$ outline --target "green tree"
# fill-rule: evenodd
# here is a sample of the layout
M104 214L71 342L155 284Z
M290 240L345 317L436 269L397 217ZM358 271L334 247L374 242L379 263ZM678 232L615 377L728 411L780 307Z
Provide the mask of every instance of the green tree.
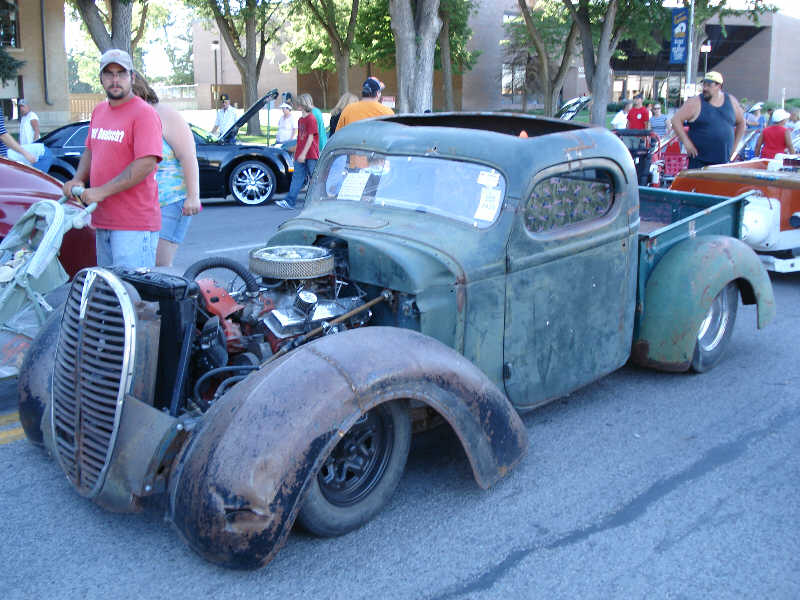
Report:
M726 16L744 15L757 24L760 16L768 12L777 11L776 7L762 0L745 0L743 7L741 3L736 8L732 8L727 0L694 0L694 23L692 41L692 73L697 74L700 55L700 45L707 39L705 27L708 22L718 19L723 25L724 34L724 20ZM670 11L665 11L667 23L666 29L669 31ZM689 0L683 0L683 4L687 9L689 6Z
M621 38L633 40L641 50L655 52L660 48L663 37L663 13L661 0L562 0L578 29L582 52L585 76L593 98L591 113L591 123L598 125L605 125L606 108L610 95L610 60L616 51Z
M333 103L329 101L330 74L336 71L337 66L331 49L329 36L310 14L305 11L296 11L291 21L292 28L284 50L289 60L280 68L287 70L294 68L301 74L313 74L321 88L323 95L322 104L326 107Z
M276 34L284 27L288 5L284 0L184 0L187 5L195 7L201 16L213 19L240 73L245 106L250 106L258 100L258 82L268 43L276 39ZM247 127L247 135L261 135L260 119L257 112L249 121Z
M144 35L148 18L149 0L98 0L68 0L69 4L75 9L82 19L95 44L101 53L112 48L122 49L132 54Z
M507 55L512 63L525 65L525 93L523 97L523 110L526 109L527 90L542 92L545 115L550 116L554 115L558 96L562 87L575 52L578 35L577 25L561 3L551 2L540 2L535 9L531 9L524 0L518 0L521 16L508 23L506 30L508 34Z
M359 0L298 0L300 6L325 32L328 38L328 48L332 52L336 67L338 88L338 94L342 95L349 90L349 68L353 51L355 32L359 9Z
M24 66L25 62L16 59L7 53L4 48L0 45L0 82L4 85L10 80L14 78L19 74L19 70Z
M434 68L441 69L444 83L444 99L445 109L449 111L455 110L452 76L453 72L462 73L472 68L480 52L468 50L467 46L473 32L468 25L470 15L478 10L473 0L440 0L439 13L442 24L437 44Z

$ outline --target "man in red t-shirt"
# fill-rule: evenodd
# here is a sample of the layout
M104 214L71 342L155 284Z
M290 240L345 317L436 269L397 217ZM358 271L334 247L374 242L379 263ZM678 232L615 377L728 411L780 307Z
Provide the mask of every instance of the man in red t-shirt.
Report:
M135 75L130 55L123 50L112 49L103 54L100 61L100 80L109 100L96 106L92 113L85 151L81 157L75 176L63 186L64 194L70 194L73 186L85 186L88 179L92 186L84 191L81 199L85 204L100 203L92 216L92 225L96 228L97 266L154 267L161 220L155 171L162 154L162 130L160 120L155 109L131 92Z
M649 124L650 114L648 109L643 106L643 99L641 95L634 96L634 107L629 112L627 116L629 129L638 129L642 130L649 129Z
M294 169L289 191L285 199L275 201L275 204L283 208L294 209L298 195L305 182L313 173L319 157L319 136L316 118L312 112L313 102L310 94L304 93L299 96L297 103L303 113L298 122L298 132L294 160Z

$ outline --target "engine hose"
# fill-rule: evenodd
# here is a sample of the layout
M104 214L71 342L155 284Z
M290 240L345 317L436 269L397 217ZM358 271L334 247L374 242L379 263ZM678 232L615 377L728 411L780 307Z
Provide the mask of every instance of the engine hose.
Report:
M260 365L229 365L212 369L202 375L195 384L193 391L193 397L196 404L200 407L203 412L207 411L210 406L208 402L200 396L201 388L209 378L222 373L229 372L236 372L257 370Z
M248 293L256 294L260 288L257 280L253 274L249 272L245 266L234 260L223 257L211 257L196 262L186 269L183 275L186 279L194 280L198 274L205 270L216 268L225 268L230 270L237 274L244 282Z
M228 378L222 381L217 389L215 393L215 399L222 396L227 392L228 388L242 380L248 376L246 375L235 375Z

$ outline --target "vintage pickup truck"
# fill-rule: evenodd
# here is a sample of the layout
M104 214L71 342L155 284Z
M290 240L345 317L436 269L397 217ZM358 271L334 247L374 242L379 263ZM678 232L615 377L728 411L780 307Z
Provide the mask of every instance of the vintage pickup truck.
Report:
M771 284L754 251L737 239L746 196L729 199L637 187L634 165L626 147L610 132L567 122L506 114L438 114L399 116L351 124L331 138L319 162L302 213L282 225L266 247L253 250L248 267L222 258L200 261L181 277L158 272L89 268L76 275L64 307L45 326L26 357L20 376L20 414L28 439L49 449L78 493L113 511L133 511L155 503L191 547L210 561L231 567L254 568L266 564L281 547L296 519L309 531L324 536L344 534L369 520L388 502L403 473L413 431L446 423L459 437L479 485L488 488L516 465L529 445L519 414L595 381L629 361L667 371L706 371L719 361L733 329L738 301L757 305L759 328L775 314ZM219 268L230 269L230 283L204 276Z

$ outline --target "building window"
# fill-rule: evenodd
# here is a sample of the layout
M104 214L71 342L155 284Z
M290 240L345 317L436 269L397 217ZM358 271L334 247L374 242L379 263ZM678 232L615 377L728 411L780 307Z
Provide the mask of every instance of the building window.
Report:
M19 47L19 25L18 0L0 0L0 46Z
M613 203L614 193L614 185L611 173L600 169L586 169L543 179L537 184L525 208L525 225L529 232L540 233L601 217L608 213Z
M505 63L502 65L501 88L501 93L503 96L522 95L525 89L526 64Z

